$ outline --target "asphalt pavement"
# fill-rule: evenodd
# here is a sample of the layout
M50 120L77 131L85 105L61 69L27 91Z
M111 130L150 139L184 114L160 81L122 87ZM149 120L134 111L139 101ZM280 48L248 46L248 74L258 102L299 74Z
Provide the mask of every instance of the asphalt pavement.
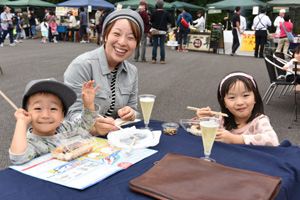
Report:
M166 47L166 60L167 64L164 65L159 63L155 64L151 64L152 46L147 47L146 56L149 61L148 63L134 62L132 57L127 59L137 67L139 75L139 94L147 93L157 95L151 119L174 122L179 122L180 119L189 119L195 117L195 112L186 109L187 106L201 107L208 106L217 111L220 110L217 100L217 88L219 83L224 76L230 72L235 71L243 71L252 75L256 80L262 97L270 84L265 64L263 59L241 56L234 57L226 55L192 51L186 53L174 51L170 47ZM62 82L64 72L72 60L79 55L83 53L94 49L98 47L95 43L82 44L70 42L65 42L42 44L38 38L37 40L24 40L22 44L18 44L14 47L10 47L6 39L4 48L0 48L0 65L4 74L0 76L0 89L19 107L21 107L22 96L26 85L30 80L36 79L53 77ZM289 92L280 98L277 97L282 87L279 87L268 105L265 105L265 113L270 119L271 123L279 138L280 142L286 139L296 145L300 145L299 122L293 125L291 129L288 128L292 121L294 105L294 92ZM8 155L8 150L13 136L15 123L14 109L0 96L0 169L4 169L11 165Z

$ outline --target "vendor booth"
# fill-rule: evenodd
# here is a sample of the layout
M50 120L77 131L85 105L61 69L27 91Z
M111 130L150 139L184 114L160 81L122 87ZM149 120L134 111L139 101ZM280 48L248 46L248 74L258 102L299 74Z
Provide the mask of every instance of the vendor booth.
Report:
M92 11L93 10L97 10L98 7L102 7L104 9L108 8L112 10L114 10L114 5L106 1L102 0L70 0L65 2L57 4L56 11L56 15L60 17L60 23L58 27L58 31L61 35L63 34L64 36L69 34L69 31L72 31L74 35L74 42L75 42L78 35L78 30L79 32L78 26L76 27L72 27L72 30L69 26L67 22L66 24L63 19L67 16L67 11L72 11L72 12L74 16L78 16L78 7L82 7L86 8L88 13ZM94 27L95 29L94 21L90 21L89 18L89 14L87 14L88 27L89 31L92 36L94 35ZM90 37L89 35L88 41L90 41ZM79 25L79 20L77 24ZM66 38L65 36L64 39Z

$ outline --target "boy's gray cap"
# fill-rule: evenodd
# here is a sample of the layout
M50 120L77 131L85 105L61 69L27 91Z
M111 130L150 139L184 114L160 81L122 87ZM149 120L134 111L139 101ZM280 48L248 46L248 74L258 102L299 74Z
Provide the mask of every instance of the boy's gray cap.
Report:
M122 9L120 10L116 10L108 15L104 21L103 24L102 35L105 42L105 38L104 33L107 28L108 25L114 21L118 19L128 19L134 22L139 27L140 31L141 39L144 32L144 24L142 19L139 13L130 9Z
M64 107L65 113L66 114L69 108L76 100L76 94L73 89L63 83L59 82L54 78L51 78L47 79L43 79L33 80L29 82L26 86L23 98L22 107L24 110L25 108L28 100L30 96L31 96L38 93L50 93L58 97L62 102Z

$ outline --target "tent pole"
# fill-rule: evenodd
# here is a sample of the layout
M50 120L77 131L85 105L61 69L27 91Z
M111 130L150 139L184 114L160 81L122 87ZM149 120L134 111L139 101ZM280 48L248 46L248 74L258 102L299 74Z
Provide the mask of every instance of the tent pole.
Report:
M204 21L205 19L204 25L204 29L207 29L205 28L206 26L207 16L207 12L205 10L204 15ZM208 10L207 9L207 11L208 11Z
M87 11L87 24L88 32L90 30L89 25L89 6L88 4ZM87 33L88 39L88 44L89 42L89 32Z
M229 12L227 12L227 16L226 25L226 30L228 30L228 26L229 16Z

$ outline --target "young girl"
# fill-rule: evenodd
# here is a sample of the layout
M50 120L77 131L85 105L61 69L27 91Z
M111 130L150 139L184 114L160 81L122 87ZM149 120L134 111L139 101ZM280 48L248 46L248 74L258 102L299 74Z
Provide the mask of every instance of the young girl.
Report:
M293 59L292 59L286 64L285 65L283 68L284 70L290 70L288 71L287 71L286 80L288 82L293 82L294 80L294 78L295 74L290 71L293 71L293 68L295 68L295 64L292 63L295 61L296 61L300 62L300 46L299 46L294 49ZM299 85L300 83L300 66L298 63L297 66L297 81L296 81Z
M264 113L263 103L255 81L252 76L242 72L234 72L226 76L221 82L218 88L218 99L222 112L228 114L228 117L223 118L216 136L215 140L226 143L237 144L263 145L270 146L278 146L279 144L277 136L275 132L270 124L269 119ZM211 109L207 106L206 108L202 108L197 111L197 116L199 117L212 116Z
M57 29L57 25L55 21L56 20L52 20L51 19L50 24L52 35L54 36L54 40L53 38L54 43L58 43L56 39L56 38L58 34Z
M42 23L41 24L42 41L41 42L45 44L47 43L46 41L48 37L48 31L49 27L48 29L49 26L47 22L47 20L48 19L44 18Z

